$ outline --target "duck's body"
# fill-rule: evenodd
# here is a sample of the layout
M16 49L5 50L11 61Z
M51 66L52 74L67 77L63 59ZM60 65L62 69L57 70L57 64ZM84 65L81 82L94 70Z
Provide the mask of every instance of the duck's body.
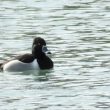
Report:
M45 40L41 38L35 38L33 42L32 50L32 54L27 54L21 55L17 57L10 61L0 64L1 67L3 71L13 71L11 72L16 71L20 71L33 70L48 69L52 68L53 67L53 63L51 59L47 56L46 56L45 52L47 51Z

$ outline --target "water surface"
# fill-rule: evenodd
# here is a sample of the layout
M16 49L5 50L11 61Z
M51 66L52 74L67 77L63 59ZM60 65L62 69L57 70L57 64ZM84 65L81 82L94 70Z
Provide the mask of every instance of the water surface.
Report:
M7 73L0 72L0 110L105 110L103 109L110 110L110 5L109 7L110 1L108 0L61 0L57 1L53 0L0 0L0 61L10 58L22 53L31 52L31 47L34 36L39 36L44 38L47 42L48 47L51 51L53 53L52 58L54 62L54 69L49 71L42 71L38 72L32 71L28 71L20 73Z

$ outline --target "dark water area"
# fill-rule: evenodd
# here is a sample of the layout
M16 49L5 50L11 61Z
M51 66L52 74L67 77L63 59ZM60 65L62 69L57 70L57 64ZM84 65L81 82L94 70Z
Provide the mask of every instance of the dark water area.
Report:
M51 57L54 62L54 69L47 71L39 71L41 72L29 71L18 73L0 72L0 110L105 110L103 109L110 110L110 46L110 0L61 0L57 1L53 0L0 0L0 61L10 58L22 53L31 52L32 43L33 39L37 36L42 37L46 39L48 47L52 53Z

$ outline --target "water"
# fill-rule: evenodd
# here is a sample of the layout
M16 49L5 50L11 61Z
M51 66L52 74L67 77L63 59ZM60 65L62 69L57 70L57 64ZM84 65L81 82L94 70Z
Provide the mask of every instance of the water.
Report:
M27 71L23 73L0 73L0 110L68 110L110 110L110 5L109 7L110 1L108 0L61 0L57 1L53 0L0 0L0 61L7 59L22 53L31 52L31 48L33 37L38 36L42 37L47 40L48 47L51 51L53 53L52 58L54 62L54 69L49 71L42 71L38 72L32 71Z

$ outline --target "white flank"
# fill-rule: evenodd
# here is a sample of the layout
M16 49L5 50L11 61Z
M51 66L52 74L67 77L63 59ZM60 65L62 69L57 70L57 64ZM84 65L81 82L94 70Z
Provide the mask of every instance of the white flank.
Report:
M31 63L24 63L18 60L14 60L10 61L4 65L3 70L6 71L23 71L37 69L35 70L40 69L38 64L36 60L35 60Z

